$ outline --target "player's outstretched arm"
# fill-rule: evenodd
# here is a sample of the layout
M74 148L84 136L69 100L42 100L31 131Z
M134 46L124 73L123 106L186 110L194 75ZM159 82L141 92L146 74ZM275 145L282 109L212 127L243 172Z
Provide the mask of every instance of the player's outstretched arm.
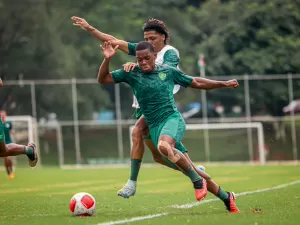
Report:
M204 78L197 77L193 77L193 80L189 86L189 87L199 89L209 90L213 89L222 88L237 88L239 85L236 79L225 81L220 81L212 80Z
M104 56L104 60L101 65L99 69L98 74L97 81L102 84L113 83L115 83L111 73L109 69L109 66L111 58L114 56L119 46L117 45L114 49L112 46L111 42L107 41L109 42L104 42L104 46L100 45L100 48Z
M120 40L111 35L104 33L98 30L92 26L83 18L77 17L78 16L73 16L70 18L74 21L73 25L81 28L84 30L85 30L92 34L94 37L103 42L110 41L113 47L119 45L119 49L128 54L129 52L128 46L128 42L124 41L125 40Z

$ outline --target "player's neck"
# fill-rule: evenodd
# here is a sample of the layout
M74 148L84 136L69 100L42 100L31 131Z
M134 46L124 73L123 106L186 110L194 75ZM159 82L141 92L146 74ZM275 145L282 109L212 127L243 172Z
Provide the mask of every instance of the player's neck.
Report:
M165 43L161 48L158 49L157 53L161 51L166 45Z

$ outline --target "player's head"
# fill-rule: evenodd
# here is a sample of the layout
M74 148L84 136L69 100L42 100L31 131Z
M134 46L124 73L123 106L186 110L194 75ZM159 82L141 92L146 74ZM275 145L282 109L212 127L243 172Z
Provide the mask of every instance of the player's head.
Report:
M2 122L5 122L7 114L5 110L2 110L0 111L1 117L3 120Z
M163 21L162 21L155 19L151 18L153 19L148 19L146 23L145 23L143 27L144 35L144 40L150 42L153 46L156 52L159 52L166 44L169 38L169 35L168 30L166 26Z
M138 43L135 49L136 51L136 56L137 62L139 66L142 71L147 73L153 71L155 67L155 62L157 54L156 53L153 46L150 42L144 41Z

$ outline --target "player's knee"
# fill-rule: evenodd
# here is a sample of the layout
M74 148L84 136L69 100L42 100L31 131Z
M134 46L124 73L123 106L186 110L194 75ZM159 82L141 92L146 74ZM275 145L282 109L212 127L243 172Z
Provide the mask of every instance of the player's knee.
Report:
M181 158L180 154L178 154L176 150L175 152L173 148L168 142L164 141L160 140L162 141L159 141L158 148L162 155L163 155L169 159L172 163L177 163L180 159Z
M171 146L165 141L159 141L158 148L159 152L163 155L167 157L168 157L169 153L169 151L172 151Z

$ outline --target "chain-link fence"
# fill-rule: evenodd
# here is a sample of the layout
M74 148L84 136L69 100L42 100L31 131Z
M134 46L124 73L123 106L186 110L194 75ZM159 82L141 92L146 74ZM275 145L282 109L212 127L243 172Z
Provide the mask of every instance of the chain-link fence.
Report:
M135 121L133 115L134 111L131 107L132 99L132 92L129 86L123 85L98 85L95 79L64 79L62 80L39 80L5 81L5 85L2 90L2 107L6 109L10 115L29 115L37 118L38 124L39 140L43 164L59 164L62 156L64 164L91 164L123 162L129 158L130 148L129 128ZM205 123L240 122L261 122L264 128L265 144L267 160L298 160L300 153L300 103L296 101L300 99L300 75L245 75L239 76L208 77L212 79L220 80L237 79L240 84L239 89L222 89L207 91L205 95L206 106L202 104L203 98L201 91L183 88L175 97L178 108L188 123L199 124ZM183 141L193 152L194 160L205 161L200 152L211 151L211 160L216 161L249 160L244 154L251 151L250 160L256 159L257 145L255 130L251 129L245 129L241 131L188 131ZM146 150L145 161L152 161L150 154ZM207 113L202 114L205 108Z

